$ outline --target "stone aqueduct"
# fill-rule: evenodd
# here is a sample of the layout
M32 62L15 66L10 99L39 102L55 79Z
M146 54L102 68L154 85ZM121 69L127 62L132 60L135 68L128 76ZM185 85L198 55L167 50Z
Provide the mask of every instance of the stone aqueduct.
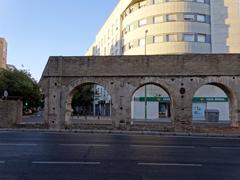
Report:
M112 98L112 114L109 121L113 128L128 128L133 126L131 118L131 102L132 96L136 90L144 85L151 83L162 87L169 95L171 99L171 119L170 126L176 131L189 131L193 128L192 115L192 99L196 91L203 85L210 84L220 87L228 96L230 100L230 118L231 122L228 127L239 127L240 123L240 54L230 54L228 55L175 55L153 56L130 56L108 57L50 57L40 81L40 85L45 95L45 122L52 128L63 128L71 125L71 99L76 88L87 83L95 83L105 87L108 91ZM152 125L145 123L144 127Z

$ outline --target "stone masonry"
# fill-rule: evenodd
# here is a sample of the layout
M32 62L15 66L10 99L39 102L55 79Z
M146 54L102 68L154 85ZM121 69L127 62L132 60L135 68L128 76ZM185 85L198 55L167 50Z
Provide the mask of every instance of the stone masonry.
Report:
M220 87L228 96L230 100L230 116L231 122L229 128L237 128L240 124L240 87L240 54L213 55L205 55L175 55L153 56L136 56L102 57L50 57L40 81L40 85L45 94L45 122L52 128L63 128L71 125L70 119L71 111L71 99L77 87L87 83L95 83L105 87L108 91L112 98L112 115L110 119L112 127L117 128L130 128L137 125L131 119L131 102L132 96L137 89L146 84L152 83L161 86L169 95L171 99L171 123L165 126L173 128L175 131L186 132L190 132L194 127L192 120L192 99L196 91L203 85L210 84ZM161 124L161 122L154 124L143 123L145 127L155 127Z
M0 128L10 128L19 123L22 121L22 101L18 100L0 100Z

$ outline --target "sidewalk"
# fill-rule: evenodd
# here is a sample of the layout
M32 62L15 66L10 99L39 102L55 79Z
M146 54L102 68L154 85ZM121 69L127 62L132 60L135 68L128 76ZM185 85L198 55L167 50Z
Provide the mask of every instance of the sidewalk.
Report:
M2 128L1 130L0 128L0 133L3 132L30 132L49 133L79 133L106 134L113 134L120 135L118 134L125 135L147 135L166 136L172 136L191 137L217 137L236 138L240 138L240 132L238 133L228 134L208 133L194 133L174 132L170 132L150 131L137 131L117 130L90 130L70 129L61 129L57 130L53 129L24 129L15 128L17 129L11 128Z

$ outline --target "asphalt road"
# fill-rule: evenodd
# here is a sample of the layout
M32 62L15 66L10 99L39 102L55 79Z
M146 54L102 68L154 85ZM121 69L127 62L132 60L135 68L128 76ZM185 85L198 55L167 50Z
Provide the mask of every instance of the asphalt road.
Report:
M44 123L43 114L45 112L42 111L38 111L40 112L37 112L31 115L23 116L22 122L25 123Z
M234 138L221 138L160 136L125 135L91 134L46 133L24 132L0 132L0 180L96 180L126 180L130 179L143 180L198 180L202 179L207 180L236 180L240 179L240 139Z

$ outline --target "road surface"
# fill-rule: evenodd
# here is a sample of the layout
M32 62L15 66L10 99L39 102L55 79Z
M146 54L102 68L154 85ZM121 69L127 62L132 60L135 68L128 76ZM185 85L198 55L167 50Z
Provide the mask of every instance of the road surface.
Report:
M3 180L129 180L203 180L236 180L240 179L240 139L236 138L185 137L170 136L130 135L91 134L50 133L30 132L0 132L0 179Z

